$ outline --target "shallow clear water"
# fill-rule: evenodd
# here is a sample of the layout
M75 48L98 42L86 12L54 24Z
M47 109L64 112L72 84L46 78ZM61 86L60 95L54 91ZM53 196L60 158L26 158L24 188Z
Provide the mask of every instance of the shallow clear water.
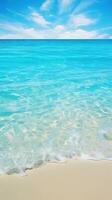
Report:
M40 165L45 162L62 161L66 159L79 157L87 159L112 159L112 41L104 40L50 40L41 40L26 40L15 40L13 41L5 40L0 42L0 173L5 173L12 172L23 173L25 169Z

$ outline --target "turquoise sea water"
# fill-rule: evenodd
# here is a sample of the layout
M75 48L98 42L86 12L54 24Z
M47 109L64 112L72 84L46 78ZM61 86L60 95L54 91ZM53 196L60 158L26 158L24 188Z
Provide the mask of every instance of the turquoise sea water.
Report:
M0 40L0 173L23 173L26 168L34 167L46 162L62 161L71 158L77 158L94 159L98 160L103 159L112 159L112 41L106 40L21 40Z

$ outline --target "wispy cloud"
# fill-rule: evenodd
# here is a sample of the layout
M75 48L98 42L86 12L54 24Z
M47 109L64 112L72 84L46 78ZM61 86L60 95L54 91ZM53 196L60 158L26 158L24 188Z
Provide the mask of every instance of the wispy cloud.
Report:
M48 10L50 7L52 3L52 0L47 0L41 5L40 9L43 10Z
M112 26L107 26L109 27L104 27L99 30L103 31L112 30Z
M82 0L75 9L74 12L76 14L86 9L90 6L96 2L96 0Z
M20 12L18 12L11 10L7 8L6 10L10 13L14 15L17 15L21 17L25 17L25 15Z
M72 4L72 3L76 1L74 0L58 0L59 4L59 12L62 13L68 9Z
M78 15L72 15L70 19L71 23L75 25L75 27L78 27L91 25L95 23L96 23L96 21L98 20L87 17L85 14L80 14Z
M37 38L37 39L41 37L42 38L44 38L42 34L43 33L41 33L37 30L31 27L30 28L25 26L26 25L21 24L17 24L3 23L4 24L0 24L0 26L3 30L4 31L8 31L7 35L5 32L5 34L1 34L0 37L2 39L8 38L9 39L23 39L21 38L26 39L31 39L29 38L33 39Z
M50 22L48 21L41 15L37 12L35 11L33 11L30 16L31 20L37 24L43 27L48 27L46 26L50 25Z

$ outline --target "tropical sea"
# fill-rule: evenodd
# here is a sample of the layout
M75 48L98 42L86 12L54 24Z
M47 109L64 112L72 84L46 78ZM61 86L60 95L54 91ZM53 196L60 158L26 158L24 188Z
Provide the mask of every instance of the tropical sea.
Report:
M103 159L110 160L112 159L112 40L0 40L0 173L17 173L24 174L26 169L36 167L48 162L58 162L70 159L90 159L99 160Z

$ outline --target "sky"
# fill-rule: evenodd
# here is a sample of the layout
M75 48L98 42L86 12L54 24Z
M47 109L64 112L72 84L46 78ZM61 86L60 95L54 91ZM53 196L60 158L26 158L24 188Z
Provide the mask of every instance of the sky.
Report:
M0 39L112 39L112 0L0 0Z

